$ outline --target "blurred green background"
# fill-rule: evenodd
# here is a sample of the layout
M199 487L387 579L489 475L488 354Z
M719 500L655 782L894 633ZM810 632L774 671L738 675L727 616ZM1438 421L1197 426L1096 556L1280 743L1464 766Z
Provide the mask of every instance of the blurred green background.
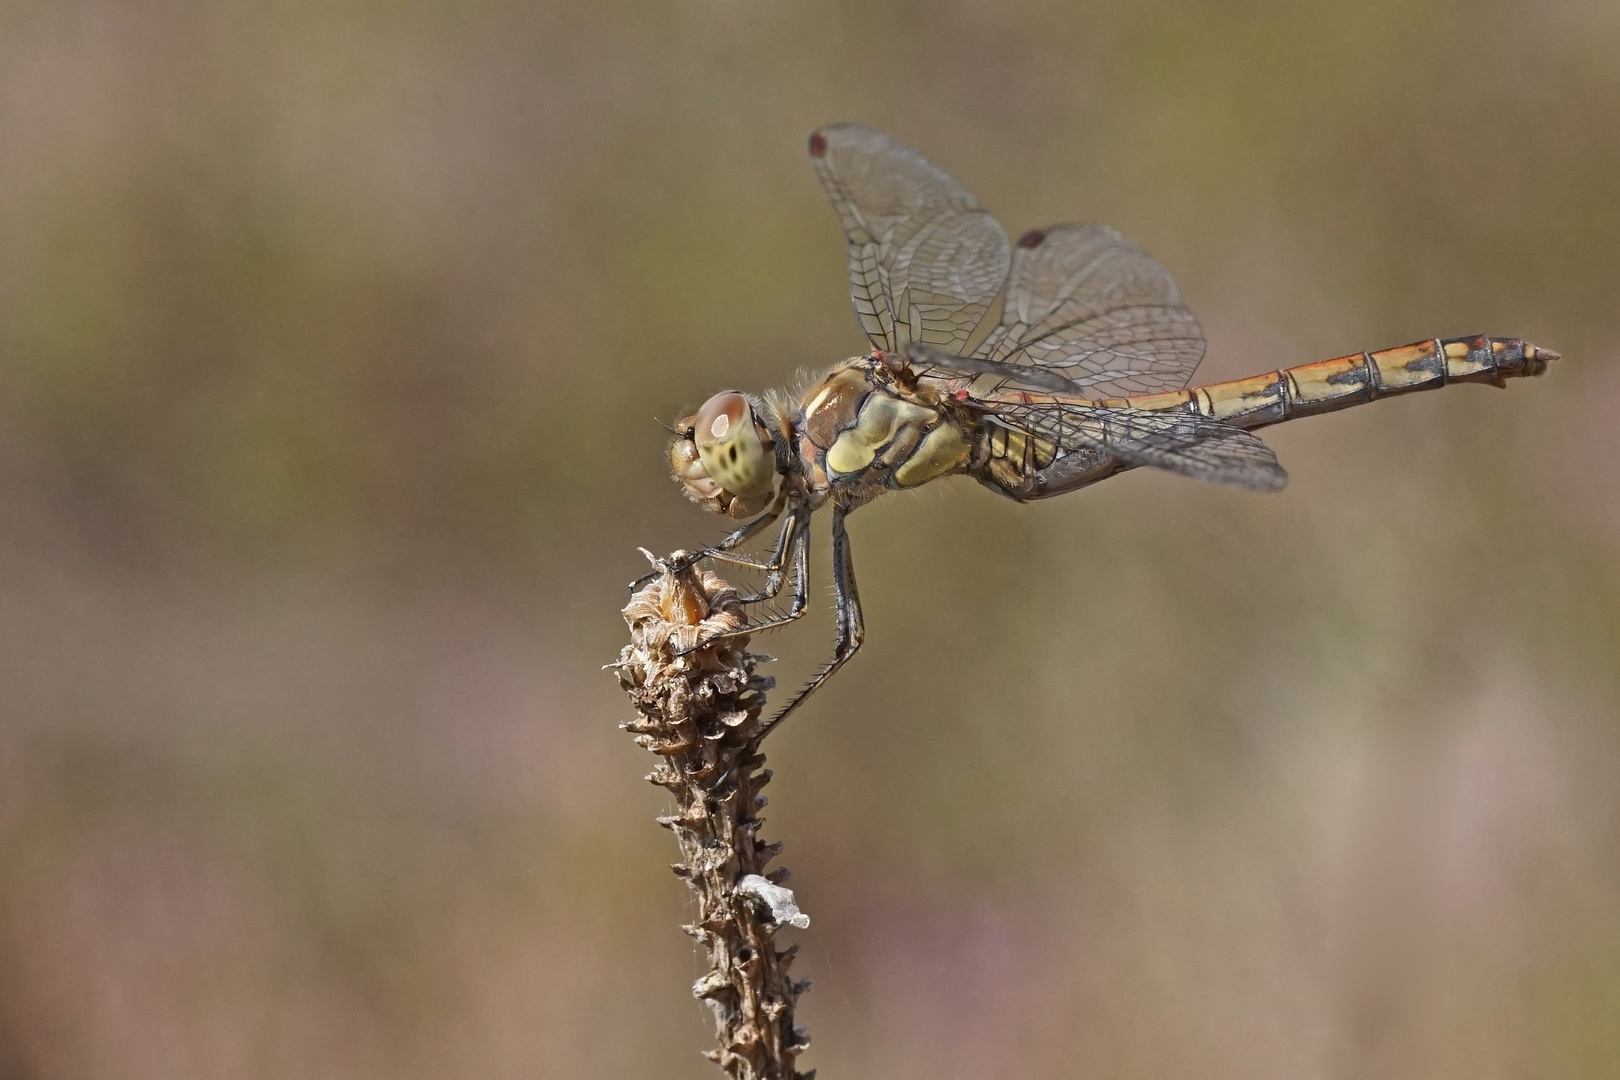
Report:
M1441 334L1519 335L1567 355L1545 379L1396 400L1268 432L1294 481L1277 497L1215 489L1141 471L1053 503L1019 508L963 480L872 506L853 519L869 647L773 741L770 825L805 910L807 1065L838 1077L1615 1077L1620 1070L1620 9L1612 0L818 3L17 2L0 16L0 1078L708 1077L709 1019L687 990L698 971L648 757L615 727L630 714L610 673L637 547L696 546L721 532L669 482L660 426L722 387L764 388L859 351L837 227L803 156L813 126L853 118L890 130L956 174L1012 231L1067 219L1111 222L1166 262L1206 325L1205 382ZM812 620L762 642L786 685L808 673L831 645L824 569Z

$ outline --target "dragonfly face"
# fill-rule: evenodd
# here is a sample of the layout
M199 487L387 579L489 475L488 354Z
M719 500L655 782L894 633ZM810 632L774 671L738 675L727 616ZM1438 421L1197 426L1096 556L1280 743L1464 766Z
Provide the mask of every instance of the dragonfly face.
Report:
M1140 465L1249 489L1278 491L1287 475L1253 428L1452 383L1491 383L1542 373L1557 354L1516 339L1476 336L1429 340L1186 389L1205 349L1202 332L1165 267L1110 227L1068 224L1029 230L1013 246L1000 226L958 182L914 151L870 127L841 123L811 135L810 159L844 229L855 314L874 351L839 364L797 402L778 392L758 398L730 390L716 395L678 425L670 456L675 476L693 502L747 524L676 566L712 558L764 571L764 586L744 602L773 600L792 577L792 601L786 613L751 623L726 636L755 633L798 619L807 604L809 515L830 504L838 632L833 659L773 720L770 731L859 648L864 630L844 516L879 495L959 473L1020 502L1063 494ZM780 519L782 527L768 556L741 556L741 546Z

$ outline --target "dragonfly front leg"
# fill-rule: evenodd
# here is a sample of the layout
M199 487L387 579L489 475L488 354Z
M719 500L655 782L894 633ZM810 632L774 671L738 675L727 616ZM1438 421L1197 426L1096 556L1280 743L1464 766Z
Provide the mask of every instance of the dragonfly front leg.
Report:
M711 636L696 643L690 648L681 650L674 655L683 655L709 646L720 640L763 632L798 620L806 611L808 599L808 562L810 533L807 520L795 513L791 519L792 529L793 571L794 585L793 598L788 612Z
M766 726L761 737L775 730L790 713L800 705L858 651L864 641L864 622L854 573L852 552L844 521L847 512L842 507L835 507L832 519L832 535L837 633L833 658Z
M770 508L759 517L741 527L724 538L715 546L688 553L678 560L671 561L668 565L669 572L677 574L684 572L705 558L712 558L757 569L769 571L772 567L755 560L729 554L732 550L751 539L778 519L787 503L787 493L784 489ZM631 591L641 588L665 571L661 569L654 569L630 583ZM779 541L777 554L772 561L779 567L781 560L781 542Z

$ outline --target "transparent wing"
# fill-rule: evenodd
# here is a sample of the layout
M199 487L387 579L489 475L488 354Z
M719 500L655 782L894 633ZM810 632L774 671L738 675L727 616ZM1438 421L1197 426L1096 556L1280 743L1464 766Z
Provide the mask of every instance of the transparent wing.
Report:
M1013 251L1001 323L985 340L975 355L1014 366L1030 366L1057 374L1079 388L1086 398L1122 397L1184 388L1204 354L1204 339L1196 318L1182 305L1179 291L1166 268L1109 226L1070 224L1026 232Z
M1116 408L1023 395L1027 400L970 401L975 405L1009 425L1054 442L1062 451L1101 451L1131 464L1166 469L1195 479L1259 490L1279 490L1288 480L1273 451L1254 434L1222 422L1195 414Z
M851 295L859 321L875 348L893 351L917 341L960 353L1006 280L1010 247L1004 230L957 181L909 148L877 130L856 123L822 127L809 137L811 161L840 219L848 244Z

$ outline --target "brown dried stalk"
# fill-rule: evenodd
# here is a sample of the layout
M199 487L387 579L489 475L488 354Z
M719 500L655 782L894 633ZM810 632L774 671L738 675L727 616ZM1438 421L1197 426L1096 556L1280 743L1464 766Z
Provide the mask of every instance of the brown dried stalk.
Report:
M664 561L653 560L659 576L633 595L624 613L633 638L614 666L639 715L622 726L644 747L663 758L647 779L671 791L678 809L656 820L676 834L683 860L671 868L688 883L699 903L696 920L682 929L705 944L711 971L693 985L693 995L707 1002L715 1015L718 1048L705 1054L735 1080L811 1080L815 1072L797 1073L792 1062L810 1041L793 1022L794 1001L810 984L791 980L787 972L799 946L777 951L772 940L779 925L809 925L781 883L789 875L785 867L766 874L764 868L782 847L756 838L762 821L754 813L767 802L759 792L771 778L758 745L764 733L761 714L774 679L754 673L762 657L746 652L747 636L731 638L681 656L676 654L701 640L743 624L744 614L736 592L713 572L690 570L675 575Z

